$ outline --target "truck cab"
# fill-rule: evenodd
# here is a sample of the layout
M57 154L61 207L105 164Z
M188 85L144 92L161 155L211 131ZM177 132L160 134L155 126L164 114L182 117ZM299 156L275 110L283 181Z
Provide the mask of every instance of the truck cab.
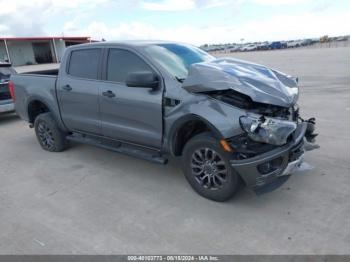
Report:
M160 71L145 58L133 50L124 46L113 45L94 48L87 46L67 53L65 69L60 70L57 82L57 96L61 111L61 116L66 127L70 130L81 131L96 135L140 144L154 148L160 148L162 140L163 120L162 104L164 85L161 80ZM150 76L150 81L157 85L153 88L148 86L131 86L127 77L129 72L139 73L138 78Z

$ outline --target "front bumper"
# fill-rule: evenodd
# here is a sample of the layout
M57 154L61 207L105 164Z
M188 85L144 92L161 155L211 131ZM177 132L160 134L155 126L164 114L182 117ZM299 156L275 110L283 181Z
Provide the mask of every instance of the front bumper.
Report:
M303 122L297 128L293 135L292 141L285 145L254 157L242 160L231 160L230 163L233 168L237 171L245 182L248 188L253 189L258 194L269 192L277 188L287 181L289 177L303 162L304 151L303 144L304 137L307 130L307 123Z
M0 100L0 113L2 113L11 112L15 110L15 106L14 105L13 100Z

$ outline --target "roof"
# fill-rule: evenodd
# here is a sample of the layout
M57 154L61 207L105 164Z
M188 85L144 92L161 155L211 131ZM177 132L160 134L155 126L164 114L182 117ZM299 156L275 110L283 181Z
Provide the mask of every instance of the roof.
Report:
M13 41L26 41L45 40L53 40L51 39L58 40L77 41L90 41L91 39L91 37L85 36L80 37L72 36L74 37L62 36L47 36L43 37L0 37L0 40Z
M74 46L68 47L71 48L80 48L83 46L87 46L91 47L91 45L98 46L121 45L119 46L132 46L136 47L153 45L162 44L176 44L174 43L183 44L178 42L173 41L157 40L126 40L124 41L110 41L96 42L87 44L79 45L79 47Z

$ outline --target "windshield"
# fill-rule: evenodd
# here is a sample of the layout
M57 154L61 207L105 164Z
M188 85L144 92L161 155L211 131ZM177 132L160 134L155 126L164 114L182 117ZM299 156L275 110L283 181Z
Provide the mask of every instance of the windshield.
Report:
M160 44L148 46L145 49L148 54L158 63L166 69L171 75L175 77L179 80L182 80L186 78L188 74L188 70L191 65L195 63L211 61L215 58L207 53L198 48L188 45L178 44L174 44Z

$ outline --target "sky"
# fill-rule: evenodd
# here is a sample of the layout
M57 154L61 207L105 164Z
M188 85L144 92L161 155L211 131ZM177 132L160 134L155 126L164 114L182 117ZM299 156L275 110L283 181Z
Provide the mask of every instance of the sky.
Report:
M324 35L335 36L350 34L350 0L157 0L13 0L0 0L0 37L17 36L89 36L96 40L111 40L150 39L180 41L198 45L206 44L233 43L298 39L319 37Z

